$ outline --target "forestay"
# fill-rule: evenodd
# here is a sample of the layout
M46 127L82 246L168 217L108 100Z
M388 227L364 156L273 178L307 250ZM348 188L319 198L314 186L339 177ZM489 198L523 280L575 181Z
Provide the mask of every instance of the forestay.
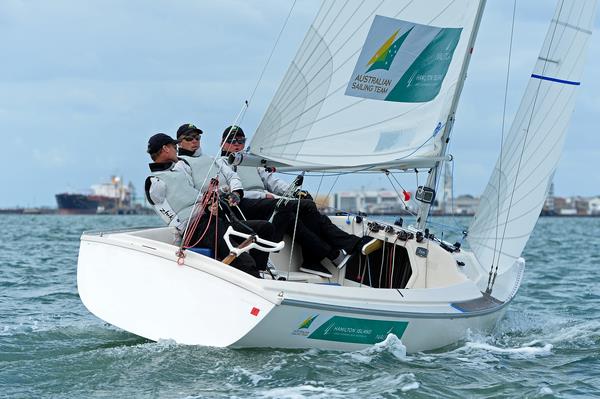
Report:
M398 164L410 165L411 159L423 166L423 159L440 155L440 137L448 118L457 89L463 64L469 51L469 39L473 30L480 1L470 0L401 1L397 0L381 1L333 1L324 2L288 70L251 142L250 152L259 156L293 166L317 165L346 167Z
M501 153L486 189L481 198L480 206L469 230L468 242L482 265L498 265L499 271L509 266L520 256L541 212L555 169L560 157L567 128L574 106L576 94L579 85L594 19L596 0L571 0L559 2L529 83L513 123L504 141Z

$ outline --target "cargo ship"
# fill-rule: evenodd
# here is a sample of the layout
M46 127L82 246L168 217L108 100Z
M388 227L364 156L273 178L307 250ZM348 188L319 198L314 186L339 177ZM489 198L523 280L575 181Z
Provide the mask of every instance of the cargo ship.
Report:
M130 208L133 190L131 183L124 185L122 179L116 176L112 176L109 182L99 184L91 186L91 194L73 193L60 193L55 195L59 214L86 214L109 213L116 213L121 209Z

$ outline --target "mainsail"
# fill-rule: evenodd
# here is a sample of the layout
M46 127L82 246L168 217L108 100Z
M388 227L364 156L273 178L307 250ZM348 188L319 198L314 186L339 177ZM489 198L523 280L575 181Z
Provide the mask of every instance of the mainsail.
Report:
M565 135L574 106L576 94L582 73L595 14L596 0L571 0L559 2L541 51L515 118L502 146L502 151L481 200L480 206L469 230L468 240L473 251L482 265L497 265L499 270L509 266L520 256L541 212L554 172L562 151Z
M344 1L333 0L324 2L252 139L250 153L292 166L354 167L364 165L400 164L433 166L442 151L440 140L460 86L464 63L470 51L470 40L476 25L482 1L470 0L401 1L397 0L365 1L352 0Z

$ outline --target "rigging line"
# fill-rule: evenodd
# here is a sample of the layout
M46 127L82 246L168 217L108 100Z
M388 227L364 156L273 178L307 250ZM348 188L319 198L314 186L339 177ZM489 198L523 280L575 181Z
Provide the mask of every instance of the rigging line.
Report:
M561 86L558 93L553 97L551 104L548 108L548 110L545 114L541 115L539 119L547 122L550 116L554 116L555 120L559 120L561 116L559 112L555 112L555 107L560 107L560 104L556 104L564 91L569 88L566 86ZM518 146L518 142L515 140L507 144L508 145L505 152L510 155L507 156L507 161L512 159L511 155L515 155L518 153L512 149L514 145L514 147ZM545 134L546 130L540 128L540 126L538 125L531 136L531 140L537 139L540 134ZM571 94L568 98L564 99L564 103L568 103L575 94L575 90L571 90ZM525 159L525 164L523 165L528 165L529 161ZM549 123L549 125L554 126L557 124L555 123ZM542 139L546 141L547 136L543 136ZM548 88L546 92L550 89Z
M536 191L537 188L542 184L546 183L546 179L555 171L550 171L541 179L537 178L537 183L526 193L522 197L522 198L514 202L513 205L519 204L520 202L525 201L530 194ZM552 145L547 152L548 155L555 149L560 142L560 137L554 141ZM526 181L534 175L532 172L523 179L517 187L518 188L525 185ZM535 170L541 166L541 164L547 160L543 157L534 168L528 168L531 170ZM532 139L542 130L537 130L531 138ZM575 92L573 92L569 97L567 102L571 101L570 98L574 96ZM527 159L523 164L524 166L528 165ZM552 123L549 124L555 127L556 122ZM548 115L551 111L545 114ZM505 211L502 208L501 212ZM546 116L543 117L546 118Z
M511 61L515 22L517 0L514 0L513 5L513 11L509 46L506 77L503 110L503 115L501 127L501 138L499 160L498 186L497 191L497 198L496 225L494 245L493 257L488 278L488 286L489 286L495 261L496 261L496 248L498 241L498 231L500 215L500 195L501 187L502 165L503 149L505 129L506 117L507 101L509 84Z
M291 77L289 82L282 82L277 93L297 92L293 97L283 96L275 96L274 100L271 105L281 110L288 109L299 97L303 93L303 89L307 88L319 74L329 63L328 61L332 59L355 34L377 9L386 1L382 0L377 6L359 25L355 30L338 49L335 53L328 55L329 47L325 45L325 49L315 58L318 60L324 59L326 60L317 72L313 74L310 80L306 80L305 76L308 71L303 74L297 73ZM304 56L305 51L312 46L313 48L302 64L296 67L298 71L302 71L311 60L319 48L318 43L314 46L312 38L323 38L334 24L330 24L328 29L321 35L317 32L319 28L315 29L310 41L303 50L302 55L298 54L291 63L296 66L296 60L301 61ZM309 96L327 81L332 74L330 72L320 84L316 85L314 89L306 95ZM332 42L338 37L348 24L341 24L341 28L333 36L330 40ZM360 6L356 8L353 14L345 21L349 22L358 11L364 2L364 0ZM361 49L359 49L340 65L342 66L354 56ZM288 100L282 107L280 100ZM341 14L340 10L337 15L332 18L334 20ZM305 111L297 117L299 117L307 111ZM301 86L296 87L297 83ZM284 86L288 89L283 90ZM310 30L307 36L309 36Z
M561 116L554 110L555 106L560 106L557 102L563 91L565 87L561 87L560 91L554 97L550 106L545 114L538 116L543 121L548 121L551 115L555 117L555 120L559 120ZM508 142L504 151L507 155L506 162L509 163L513 160L513 156L517 156L518 152L514 147L518 147L519 143L517 139L512 141ZM541 129L538 124L532 132L530 138L530 142L539 137L540 134L544 134L547 132L545 129ZM575 96L575 91L572 90L569 98L567 98L565 102L568 103L571 97ZM530 161L529 160L525 160L524 166L528 165ZM542 140L546 141L547 136L541 136ZM554 126L557 124L550 123L549 125ZM528 105L527 109L528 111L530 107ZM511 137L510 134L507 139Z
M316 191L315 198L316 199L319 193L321 185L323 181L323 178L325 174L325 172L323 172L320 179L319 184Z
M543 197L537 201L533 206L526 210L522 213L518 215L511 215L512 217L511 219L507 219L505 223L501 223L500 226L507 226L508 224L527 216L537 209L542 207L544 202L545 202L545 198ZM481 229L480 234L484 233L487 229ZM524 237L522 236L510 236L507 238ZM473 237L482 237L476 235ZM490 235L489 239L490 237L491 239L491 233ZM539 210L537 213L539 214ZM528 233L529 234L532 232Z
M325 2L323 2L320 7L314 20L309 27L309 29L302 42L300 46L296 55L292 61L291 65L295 65L295 60L304 58L304 56L307 50L308 49L313 46L314 39L319 37L316 35L310 36L311 28L316 32L322 27L329 15L334 6L335 2L331 2L329 8L323 13L323 17L321 21L317 24L317 20L323 11L325 6ZM309 60L312 55L312 52L308 57Z
M504 242L504 237L506 233L506 230L514 196L514 193L519 175L521 164L525 150L527 141L527 138L533 117L542 82L540 79L533 102L532 110L525 133L523 144L517 167L517 169L507 213L501 241L500 244L500 251L501 253ZM545 71L548 64L548 58L554 42L554 36L558 26L556 23L550 39L546 56L546 61L544 61L542 69L542 75L545 75ZM489 293L491 293L497 274L498 267L500 262L500 257L499 257L495 267L493 279L489 288ZM564 4L564 0L562 0L558 12L557 19L559 21L562 10Z
M565 86L561 86L560 91L556 96L553 96L553 100L552 105L544 115L544 116L539 119L543 120L547 120L549 114L553 113L552 109L560 97L563 90L568 88ZM517 151L512 149L512 145L516 146L519 144L512 141L506 149L506 154L514 154L516 157ZM571 49L576 39L575 35L571 40L569 44L564 47ZM581 55L584 50L583 46L581 46L578 55L574 58L578 59L581 58ZM538 130L533 134L532 139L538 136L538 134L544 132ZM569 70L568 77L572 73L576 66L575 65ZM567 29L562 28L561 35L561 39ZM581 18L584 11L582 8L579 18ZM550 89L550 85L544 90L549 91ZM553 114L558 118L560 115L556 113ZM512 158L507 158L507 160L512 160ZM574 91L572 91L572 96L574 95ZM527 165L527 160L524 164ZM569 102L569 100L564 102ZM528 105L527 109L530 107ZM524 113L527 115L527 112Z
M344 42L332 56L335 56L348 42L354 35L358 31L383 3L385 1L381 1L375 8L359 25L355 30ZM427 23L430 24L443 14L456 0L451 0L445 8ZM304 86L305 89L319 74L327 64L324 64L311 78ZM342 62L338 70L354 57L362 48L359 48L349 56L346 60ZM411 0L397 12L394 16L396 18L409 6L414 2ZM298 70L302 70L314 54L316 47L304 63ZM286 107L293 103L293 102L301 92L300 89L295 97L294 97L287 103ZM295 117L289 122L286 125L290 123L294 120L302 116L302 115L309 110L304 110L303 112ZM308 95L312 94L315 90L323 84L331 74L313 90ZM342 27L338 32L331 40L332 41L336 39L343 29ZM350 21L360 6L359 6L347 21ZM342 88L340 87L332 92L327 98ZM310 106L312 108L322 101L320 101ZM351 105L354 105L364 101L360 100ZM318 57L319 59L325 54L322 52ZM295 75L293 83L295 83L296 77L300 75L300 74ZM276 107L283 110L283 107L278 107ZM335 114L335 113L328 115L330 116Z
M408 206L396 188L389 176L389 173L384 172L390 183L392 187L396 193L398 197L404 206L406 211L413 216L416 216L409 208ZM396 176L392 176L401 189L405 191L405 190L395 177Z
M301 203L300 199L297 199L297 206L295 218L294 223L294 227L291 244L290 251L290 256L288 266L287 280L289 281L289 277L290 275L293 256L294 246L297 230L297 226L299 215L300 203ZM298 188L300 190L302 189L303 181Z
M462 226L454 226L442 223L432 221L428 223L428 224L432 226L438 226L442 228L444 228L451 231L454 231L459 232L457 231L463 232L464 230L465 229L460 227Z
M296 0L294 0L281 29L272 48L267 60L260 74L256 84L252 92L248 102L251 103L258 87L262 80L264 74L268 66L281 37L284 30L288 22L296 3Z
M343 175L350 174L359 174L368 175L381 172L380 169L375 170L372 168L367 169L360 169L355 171L337 172L331 172L322 174L325 177L330 177ZM396 172L389 172L393 175L394 173L399 174L403 174L414 173L413 169L409 170L411 171L405 170L400 170ZM293 172L279 171L278 169L277 173L284 175L294 176L298 174ZM307 171L306 176L309 177L315 177L320 175L317 173L308 173Z
M217 161L217 159L222 159L220 158L223 148L223 147L226 142L234 129L230 129L230 131L227 136L222 142L218 150L217 155L213 159L201 185L197 195L193 206L191 212L192 215L196 209L198 204L198 200L202 194L202 189L205 185L211 172ZM243 105L235 119L233 126L237 126L239 120L242 115L245 111L248 106L248 101L245 101ZM182 237L182 243L189 231L190 225L190 218L188 218ZM219 172L217 170L217 175Z
M313 74L310 80L300 80L300 82L305 84L294 91L297 93L287 101L283 106L278 102L272 104L276 109L287 110L295 102L307 87L318 77L320 72L330 64L326 62L322 65L320 69ZM344 83L322 99L308 106L304 105L302 111L298 114L294 116L287 122L283 125L279 127L278 131L297 120L314 108L318 106L330 97L339 92L348 85ZM360 52L361 48L359 48L343 61L340 64L337 70L329 73L325 77L320 83L314 85L314 88L304 96L309 98L316 90L325 85L334 72L342 68ZM339 47L337 51L330 55L327 59L331 59L340 52L349 41L355 36L358 31L385 1L381 1L377 6L358 26ZM290 86L285 92L291 91L292 85L296 84L298 76L303 76L303 74L296 73L290 83L286 82L282 83L278 92L285 86ZM315 47L309 58L305 61L303 65L298 67L298 71L301 71L310 60L317 48ZM266 138L276 135L277 131L271 134L265 133ZM365 100L358 100L350 105L357 105ZM322 52L317 59L321 59L326 54ZM335 40L343 28L331 40ZM412 1L401 10L402 12ZM295 130L303 129L295 127ZM281 97L287 100L287 97ZM325 117L333 115L331 114Z
M391 272L390 275L390 281L389 288L393 288L393 282L394 272L396 260L396 244L399 238L397 235L396 238L393 243L393 250L390 259Z
M301 113L294 117L284 125L282 126L283 128L302 116L311 109L315 107L342 89L346 87L346 83L338 88L334 90L327 96L323 99L313 104L308 108L303 110ZM327 115L309 124L310 125L323 119L327 118L347 109L364 101L364 99L354 102L348 106ZM326 63L307 81L303 88L306 88L319 74L328 64ZM342 62L336 71L340 69L358 53L363 48L359 48L346 59ZM452 0L445 8L427 23L430 24L443 14L456 0ZM381 5L383 0L360 25L356 29L353 34L357 32L371 16ZM285 108L277 106L280 109L286 109L299 96L302 91L298 89L298 93L286 104ZM332 75L333 71L307 95L310 95L322 85ZM346 40L332 56L335 56L354 35L350 35ZM399 11L393 17L398 17L413 1L411 0ZM302 70L314 53L315 49L309 57L298 70ZM342 32L340 30L332 40L336 38ZM309 125L306 125L294 130L299 130ZM294 78L293 83L295 83L296 77L301 75L297 74ZM325 54L321 53L318 57L321 57ZM418 106L413 109L419 108Z
M417 190L419 186L418 171L417 169L414 170L416 179L416 184Z
M547 180L555 171L552 171L537 179L537 183L533 186L531 188L528 192L523 194L522 198L514 202L513 205L517 205L523 201L526 201L531 193L535 192L538 187L543 184L547 184ZM519 218L525 216L536 208L528 209L525 213L515 216L507 222L511 222ZM479 231L483 232L495 228L493 227L489 228L485 228L481 227L483 228L479 228ZM506 209L502 208L499 213L504 213ZM526 175L526 179L534 174ZM558 142L554 142L553 148L555 147ZM522 182L518 187L519 189L523 184ZM536 166L536 168L540 166L541 162ZM502 205L508 207L508 204L504 204ZM500 226L504 226L504 223L501 223Z
M458 222L457 218L457 214L455 213L454 190L454 177L455 167L454 158L450 161L451 163L450 173L451 177L451 197L450 201L451 219L456 227L461 229L463 231L461 232L468 231L468 227L463 226Z
M337 51L331 55L332 57L338 54L350 40L385 1L381 1L375 8L358 26L339 47ZM300 118L307 112L334 94L346 87L346 83L331 92L330 94L323 99L313 104L294 117L284 125L281 127L284 127L295 121L296 119ZM336 71L340 69L344 66L359 53L362 48L361 46L342 62ZM298 97L302 92L302 90L297 90L297 94L288 101L284 107L279 106L279 103L274 105L279 109L287 109ZM302 88L306 88L311 83L328 64L326 62L306 83ZM309 96L312 94L327 81L334 71L333 71L319 84L317 84L313 90L306 95ZM316 50L316 47L301 67L298 67L299 72L308 63ZM394 17L398 17L414 0L410 0ZM289 86L296 83L297 78L301 74L296 74L291 82L285 84ZM350 105L352 106L358 104L365 100L359 100ZM332 41L337 38L341 30L332 38ZM319 55L318 59L323 57L324 53L323 52ZM325 117L333 116L336 112ZM438 14L434 19L440 16ZM296 128L297 131L302 128ZM272 134L267 136L272 136Z
M307 139L301 139L294 141L290 141L289 143L272 145L262 147L271 149L292 144L303 143L311 141L319 140L330 137L353 132L366 128L372 127L387 122L405 115L411 112L416 111L428 103L420 103L412 108L381 121L372 124L366 125L353 129L345 130ZM295 128L295 131L297 131L313 125L323 120L331 117L337 114L347 110L367 100L368 99L360 99L344 107L332 112L304 125ZM328 95L310 106L284 124L277 127L280 129L286 127L301 117L306 113L314 108L339 91L345 88L348 84L344 84L333 91Z
M329 203L329 201L330 195L334 187L339 179L340 175L338 175L330 188L329 192L328 192L326 197L325 199L325 203Z
M434 18L429 21L427 25L429 25L444 13L456 0L451 0L446 7L437 14Z
M290 120L280 127L284 127L292 123L303 115L311 109L317 106L328 98L344 87L339 86L341 88L336 89L323 99L310 106L309 108L304 110L298 115ZM317 122L332 116L364 101L364 100L359 100L343 108L333 112L318 119L300 128L296 127L295 131L299 130L307 126L313 125ZM432 19L428 22L430 23L437 19L441 15L456 1L453 0L437 15ZM295 142L270 146L265 148L272 148L279 147L283 145L298 143L303 143L309 141L309 140L302 139ZM396 17L402 13L412 2L412 0L398 12L395 16ZM312 138L311 140L316 140L339 134L338 133L334 134ZM357 51L344 61L338 70L360 50L359 48ZM308 83L310 83L327 64L325 64L311 79ZM300 90L298 93L288 104L290 104L297 98L300 93ZM363 128L375 126L375 125L380 124L378 123L372 125L361 127ZM383 123L396 118L394 117L380 123ZM264 137L268 137L273 136L267 133ZM351 131L338 132L341 133L347 133ZM418 106L413 109L414 111L420 107ZM406 113L410 112L412 110L408 110ZM355 131L360 129L354 129ZM315 88L311 93L314 92ZM308 60L304 63L308 62ZM400 115L396 116L399 117Z
M279 103L273 104L279 109L287 109L298 97L302 93L301 89L305 88L317 78L322 70L329 64L325 63L315 72L309 80L299 80L300 83L305 82L304 86L302 86L297 90L297 94L288 101L282 108ZM326 58L332 58L340 52L344 47L356 34L360 29L386 0L382 0L370 13L369 15L360 22L358 26L346 39L331 56ZM316 45L312 51L301 66L298 66L298 71L302 71L306 65L312 58L318 48ZM362 49L359 48L349 56L346 60L341 63L340 68L344 66L349 61ZM285 83L291 88L298 81L298 77L304 75L297 73L289 83ZM342 25L340 29L331 39L332 42L338 37L347 25L347 23ZM331 72L322 83L317 84L313 90L306 95L309 96L329 78L332 74ZM328 47L315 58L318 60L322 59L326 54ZM347 21L348 23L364 3L364 0ZM302 57L295 57L294 60L303 58L304 54L303 52ZM304 112L298 116L296 117L301 117ZM401 11L408 6L407 4ZM323 37L325 34L318 36Z
M406 155L398 158L395 158L394 161L399 161L410 157L426 145L430 141L437 135L435 131L429 138L414 149L413 151ZM374 169L378 168L377 164L359 170L365 170ZM364 157L366 154L358 154L354 156L360 156ZM388 120L394 119L403 115L399 115ZM377 123L370 125L373 126L379 124L379 123ZM329 157L333 157L335 155L328 155ZM351 156L349 155L344 155L344 157ZM384 124L385 121L379 122ZM287 154L281 154L282 156ZM318 156L313 154L312 156ZM289 144L294 144L293 142ZM326 136L322 136L321 138ZM371 126L366 126L369 127ZM356 130L358 129L353 129ZM348 132L350 131L345 131ZM308 141L310 140L305 140ZM307 154L302 154L305 155ZM417 182L418 184L418 179Z
M367 21L384 2L382 0L375 8L358 26L355 30L342 44L335 53L331 54L334 56L338 53ZM451 0L443 10L442 10L426 24L430 24L442 15L456 0ZM344 61L340 65L339 70L359 52L363 48L361 47L355 51ZM319 74L327 64L325 64L318 70L304 86L305 89ZM394 16L396 18L407 8L414 2L411 0L398 11ZM298 70L302 70L314 54L316 47L304 63ZM298 94L287 103L286 107L293 103L301 91L298 91ZM343 29L342 27L338 32L331 40L332 41L336 39ZM307 95L313 94L312 93L325 82L323 81ZM294 118L294 120L302 116L307 110L305 110ZM347 21L350 21L360 6L359 6ZM346 85L335 90L327 98L342 88L346 86ZM325 54L322 52L318 57L319 59ZM353 104L357 104L364 100L359 100ZM300 75L298 73L293 80L295 84L295 78ZM311 108L318 104L318 102L311 106ZM285 108L277 106L280 110ZM325 80L331 75L330 74Z
M329 2L331 3L331 4L327 10L326 12L323 12L326 2L327 1L323 1L316 15L314 20L311 24L310 26L315 26L319 30L324 23L329 13L333 7L335 3L334 1ZM321 22L317 20L321 17L322 16Z
M377 288L381 288L381 283L383 272L384 269L383 269L385 262L385 256L387 240L387 237L385 237L383 242L382 251L382 255L380 269L379 277L378 286Z

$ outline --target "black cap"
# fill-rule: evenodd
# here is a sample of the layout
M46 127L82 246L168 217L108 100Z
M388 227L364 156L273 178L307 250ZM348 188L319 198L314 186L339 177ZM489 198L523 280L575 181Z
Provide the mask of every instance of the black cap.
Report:
M245 137L245 135L241 127L234 125L227 127L224 131L222 137L224 139L228 136L230 140L238 136ZM230 133L231 130L231 135Z
M168 135L163 133L157 133L148 139L148 144L147 151L149 154L153 154L159 151L164 145L171 144L177 144L179 141L175 140Z
M191 133L196 133L201 135L203 132L202 130L197 128L195 125L188 123L182 125L178 128L176 137L179 139L182 135L183 136L187 135Z

